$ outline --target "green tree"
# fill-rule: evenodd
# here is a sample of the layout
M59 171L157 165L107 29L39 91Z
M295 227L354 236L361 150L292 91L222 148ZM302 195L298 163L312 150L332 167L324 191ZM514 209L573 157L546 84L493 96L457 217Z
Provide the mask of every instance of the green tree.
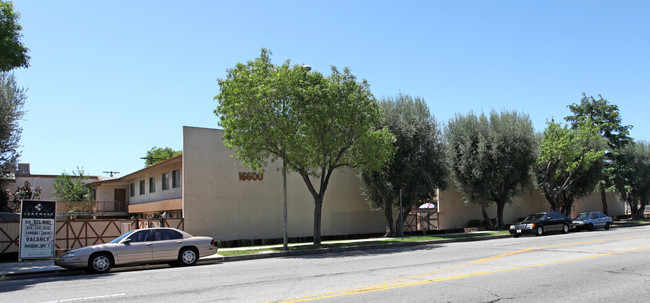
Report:
M145 158L145 165L152 165L182 154L182 151L175 151L169 147L161 148L154 145L147 153Z
M604 143L598 132L600 128L592 121L586 120L576 128L570 128L551 121L546 128L534 169L535 180L538 187L543 192L551 207L555 211L562 211L566 216L570 214L571 207L574 200L590 193L595 187L601 172L593 167L600 164L604 155Z
M29 50L24 46L20 40L23 35L19 32L22 30L22 26L18 22L20 14L13 9L13 2L0 1L0 71L6 72L18 67L28 67L30 58L27 54Z
M650 144L647 142L635 142L627 145L620 150L620 161L617 162L619 174L617 176L616 189L620 196L629 205L633 219L642 219L644 215L644 211L650 197L650 160Z
M565 117L565 120L569 121L573 128L577 128L581 124L589 119L598 126L600 135L607 140L607 146L601 167L602 176L598 182L597 189L601 194L603 212L607 215L608 211L606 196L606 192L616 191L617 184L613 184L616 180L617 170L621 166L616 163L621 161L619 150L634 141L629 135L630 125L622 125L622 122L617 105L609 104L600 94L597 101L592 95L588 97L583 92L580 104L573 104L568 106L574 115Z
M74 171L72 176L67 174L64 172L54 180L53 186L54 188L53 193L58 201L93 201L91 192L85 182L88 178L81 169L77 168L76 174Z
M420 98L407 95L400 94L395 98L384 98L379 102L385 113L385 119L380 125L380 129L386 127L396 138L394 146L397 150L389 166L380 171L368 172L362 172L361 176L365 186L362 191L372 209L382 209L385 215L386 229L386 236L394 236L396 232L393 223L393 208L400 205L399 200L400 188L402 192L402 201L403 213L405 217L412 205L435 196L437 188L446 189L446 172L444 158L444 145L442 141L439 125L431 114L424 100ZM397 233L401 231L402 226L397 224L398 228Z
M532 123L528 115L504 111L500 114L492 110L490 117L485 150L487 153L484 158L488 161L486 174L490 176L487 180L488 186L488 194L487 199L497 204L497 227L504 227L503 214L506 204L512 203L512 198L520 193L530 181L530 171L535 161L537 148L537 144Z
M29 181L25 181L22 187L19 185L13 195L13 206L10 208L15 212L20 212L21 200L36 200L40 199L40 194L41 196L42 191L41 187L32 187L32 185Z
M224 130L223 139L227 147L235 149L236 155L245 165L260 171L271 161L282 160L287 171L294 171L301 176L314 200L314 214L313 237L315 246L321 246L321 212L325 193L334 170L343 167L371 170L380 170L392 156L392 136L386 129L378 130L372 129L382 121L381 111L370 91L367 81L358 82L346 67L342 73L332 66L332 74L326 77L317 72L309 72L300 65L291 66L288 59L281 67L271 63L269 50L262 49L260 57L246 63L238 63L234 68L227 70L227 79L219 79L220 93L214 98L220 102L215 111Z
M446 138L448 146L447 161L450 168L452 178L463 195L466 203L478 203L481 207L483 218L489 228L493 228L491 219L487 212L487 207L492 203L496 203L497 208L496 221L497 227L503 227L503 212L505 205L512 202L512 197L520 193L522 189L530 180L529 173L531 166L535 160L536 142L532 125L528 116L506 111L499 113L492 111L488 117L484 114L477 116L472 113L464 116L458 115L449 122L446 132Z
M475 203L480 205L483 218L489 228L492 228L491 219L487 212L487 207L489 206L487 180L489 176L485 174L489 169L489 164L485 158L486 152L485 139L488 126L487 116L484 115L478 116L471 112L466 115L457 114L449 121L445 130L445 137L447 145L447 162L451 177L459 191L463 194L463 198L466 204Z
M0 72L0 183L3 183L8 176L14 171L20 153L18 152L20 136L22 129L19 125L19 121L23 118L24 114L23 108L26 97L25 90L17 85L15 79L14 75L6 72ZM1 184L0 188L4 188L5 184Z

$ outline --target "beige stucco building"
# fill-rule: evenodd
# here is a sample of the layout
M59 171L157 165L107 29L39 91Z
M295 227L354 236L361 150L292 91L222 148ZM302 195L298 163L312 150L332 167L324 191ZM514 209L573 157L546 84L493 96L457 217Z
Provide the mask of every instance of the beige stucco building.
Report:
M124 213L136 216L140 218L158 218L163 215L167 218L182 218L182 157L180 155L147 167L119 178L95 182L89 185L96 191L96 201L106 201L114 203L114 208Z
M245 167L234 156L234 151L227 149L221 139L223 130L193 127L183 127L183 154L119 178L91 183L98 201L126 201L128 214L142 218L160 218L164 213L167 218L184 218L184 230L193 234L211 236L220 241L281 239L283 235L283 196L282 177L277 163L273 163L262 172L255 172ZM322 233L323 237L349 235L381 234L385 231L383 213L371 210L361 194L362 183L352 170L343 168L336 170L332 177L324 199L322 214ZM313 233L314 200L298 174L288 174L287 179L288 211L288 234L290 238L312 237ZM476 205L465 205L461 195L453 188L439 192L437 229L447 230L465 227L470 220L482 218L480 207ZM549 204L539 190L529 188L504 210L504 223L510 223L531 213L549 210ZM576 202L573 212L601 210L600 195L594 195ZM608 205L610 216L624 215L624 205L615 196L608 196ZM496 210L494 206L489 208L489 215L495 217Z
M248 239L277 239L283 237L283 191L281 174L277 165L271 165L262 172L254 172L242 166L240 161L234 158L233 151L225 147L221 139L223 130L191 127L183 127L183 206L186 230L192 233L210 235L221 241ZM325 195L322 211L322 236L379 233L384 230L382 212L372 212L360 194L361 182L352 171L342 169L335 172ZM302 179L296 174L288 174L287 179L288 213L288 237L308 237L313 235L313 199ZM250 173L252 178L242 177Z

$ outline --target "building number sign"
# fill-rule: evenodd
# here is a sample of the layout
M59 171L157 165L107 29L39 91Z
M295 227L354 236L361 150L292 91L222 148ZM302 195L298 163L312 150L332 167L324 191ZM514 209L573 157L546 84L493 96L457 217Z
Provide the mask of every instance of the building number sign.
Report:
M263 179L263 175L262 173L250 172L239 172L239 180L242 181L262 181Z

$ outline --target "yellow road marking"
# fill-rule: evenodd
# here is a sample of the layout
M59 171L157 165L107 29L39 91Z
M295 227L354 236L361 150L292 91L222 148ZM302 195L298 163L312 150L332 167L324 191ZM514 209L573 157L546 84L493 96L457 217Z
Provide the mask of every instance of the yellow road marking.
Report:
M641 250L650 249L649 247L613 252L590 256L531 265L499 270L487 272L478 272L458 275L431 279L419 280L415 280L423 277L450 271L456 269L513 255L530 251L561 247L580 245L627 239L640 238L642 237L622 237L616 238L588 241L523 249L505 253L490 257L474 260L448 268L388 281L374 284L358 288L334 291L307 296L281 300L272 302L302 302L351 295L393 289L439 282L484 275L516 270L543 266L592 258Z

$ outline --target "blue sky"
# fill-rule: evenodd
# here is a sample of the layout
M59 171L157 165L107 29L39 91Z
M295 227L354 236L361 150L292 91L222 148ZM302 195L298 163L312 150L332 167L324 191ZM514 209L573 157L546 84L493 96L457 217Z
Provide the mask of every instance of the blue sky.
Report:
M650 5L648 1L194 1L18 1L13 5L21 14L24 44L30 49L31 67L14 71L19 84L29 89L23 126L21 162L30 163L33 174L58 174L82 167L88 174L105 176L104 171L120 171L120 176L143 168L145 152L154 146L182 149L182 126L218 128L218 120L213 111L217 104L213 99L219 92L217 79L226 77L226 69L259 56L261 47L271 49L273 63L280 64L289 58L293 64L309 64L315 70L328 75L330 66L347 67L359 78L367 79L376 98L404 93L424 98L438 121L444 124L457 113L510 110L529 114L537 131L542 132L548 119L561 120L570 113L566 106L580 101L581 93L603 97L619 107L623 123L633 125L632 136L637 140L650 140L649 104L650 69Z

